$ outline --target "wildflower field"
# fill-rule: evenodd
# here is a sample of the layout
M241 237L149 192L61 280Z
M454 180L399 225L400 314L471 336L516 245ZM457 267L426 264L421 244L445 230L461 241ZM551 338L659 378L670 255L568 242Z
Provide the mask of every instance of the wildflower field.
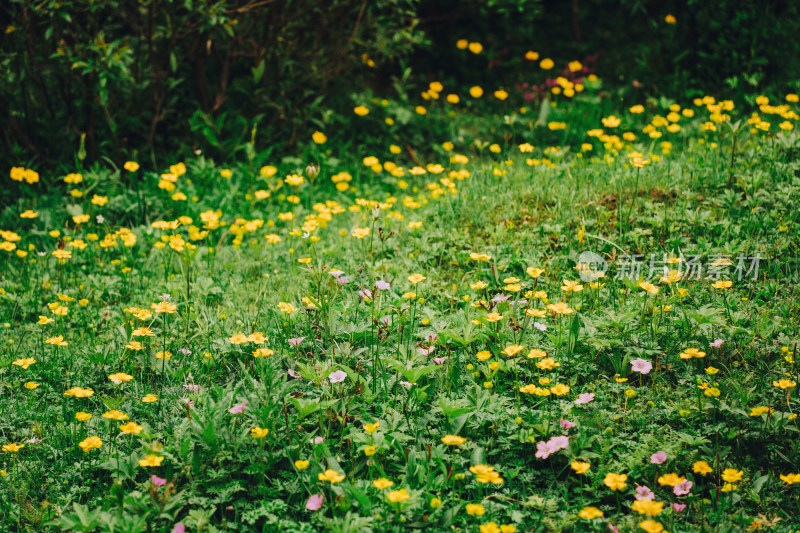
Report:
M557 62L530 49L519 57L535 83L513 87L421 80L419 91L366 91L302 132L294 152L279 154L253 140L224 164L202 153L159 167L134 156L88 162L83 147L62 173L11 161L4 169L0 225L0 528L4 531L203 532L384 532L417 530L494 533L561 531L800 531L800 459L797 340L800 335L800 173L799 98L791 87L734 102L723 96L625 98L581 61ZM467 61L488 53L481 43L464 38L451 44ZM345 135L336 124L355 124Z

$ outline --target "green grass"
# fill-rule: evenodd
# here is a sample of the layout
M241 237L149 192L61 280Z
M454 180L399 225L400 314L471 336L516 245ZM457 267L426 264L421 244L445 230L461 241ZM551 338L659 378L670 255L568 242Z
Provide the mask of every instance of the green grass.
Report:
M201 156L173 169L175 190L164 190L166 169L129 171L103 165L81 170L82 182L65 184L60 176L41 176L38 183L12 183L20 192L1 214L0 301L4 324L0 357L0 441L25 447L0 453L0 520L7 531L171 531L180 522L189 531L479 531L501 531L607 530L736 531L759 525L785 531L800 527L797 486L788 475L800 472L796 389L797 367L800 195L797 133L777 127L786 117L760 112L777 137L738 119L751 117L736 109L707 129L715 105L688 105L696 116L680 118L681 129L653 139L641 129L672 102L651 103L641 116L617 109L622 125L606 129L603 142L585 132L602 127L597 88L543 109L536 118L507 104L489 104L472 114L440 102L395 128L384 127L381 105L361 120L380 135L308 145L303 152L276 162L273 176L254 158L224 170ZM665 257L700 255L705 267L724 255L733 263L716 267L731 288L714 288L715 276L661 282ZM563 280L581 281L578 259L587 250L608 261L607 276L568 292ZM645 263L638 279L617 279L627 254L641 255ZM738 257L761 256L757 279L738 279ZM396 164L401 171L365 167L367 155ZM637 485L652 489L654 503L634 503ZM545 442L557 445L564 434L567 447L538 458ZM625 487L607 487L607 474L626 474ZM671 485L690 480L692 489L678 497ZM409 170L424 163L442 165L419 176ZM93 390L88 397L64 396L74 386ZM652 365L645 375L631 370L637 358ZM351 177L348 190L337 190L331 178ZM319 510L305 509L311 495L324 496ZM305 175L299 187L282 181L289 174ZM706 353L703 358L680 358L689 347ZM102 417L115 409L127 417L123 422ZM443 444L445 435L462 436L464 444ZM635 169L633 150L650 164ZM388 489L373 486L380 477L394 482ZM636 141L622 141L622 131L635 131ZM104 206L90 203L93 195L108 197ZM661 450L667 458L657 465L650 458ZM53 256L61 248L72 253L67 260ZM591 465L578 475L576 461ZM64 347L46 342L63 336ZM29 208L38 218L19 218ZM702 460L712 472L697 473Z

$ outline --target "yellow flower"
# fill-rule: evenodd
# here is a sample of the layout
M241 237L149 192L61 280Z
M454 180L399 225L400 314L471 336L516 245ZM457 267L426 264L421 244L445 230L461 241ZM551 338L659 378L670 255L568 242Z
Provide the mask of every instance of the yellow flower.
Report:
M567 304L563 302L559 302L555 304L548 304L547 308L557 315L566 315L570 314L575 311L567 305Z
M717 280L712 286L713 288L723 290L730 288L732 285L732 281L726 280Z
M496 522L492 521L487 523L479 525L479 529L480 533L502 533Z
M469 51L476 55L481 53L483 49L483 47L481 43L475 42L471 42L473 43L469 43L468 47Z
M480 98L483 94L483 89L479 86L474 86L469 89L469 91L470 95L474 98Z
M23 444L9 443L2 446L2 451L6 452L15 453L25 447L25 445Z
M24 387L29 390L33 390L37 388L40 385L36 383L31 381L29 381L24 384Z
M651 294L656 295L659 291L658 287L657 287L649 282L643 281L638 284L640 288Z
M741 480L743 475L743 471L739 471L734 469L729 468L722 471L722 479L729 483L733 483Z
M503 315L499 313L495 312L492 312L487 314L486 320L492 323L497 322L503 319Z
M796 382L791 380L786 379L782 379L777 381L773 381L773 386L783 389L791 388L796 386Z
M109 380L118 385L123 382L127 382L132 380L133 376L121 372L117 373L107 376Z
M32 358L22 358L24 359L19 359L14 361L12 364L16 366L20 366L21 368L26 369L31 365L37 362L36 361L36 360Z
M665 16L665 22L668 24L676 24L676 20L675 16L669 14Z
M143 397L141 401L144 403L152 403L156 401L158 401L158 397L154 394L148 394Z
M687 479L675 473L668 473L658 477L658 483L663 486L669 486L674 487L682 483Z
M132 434L137 435L144 430L142 426L136 423L131 421L119 427L120 431L126 434Z
M561 290L567 292L579 292L583 289L583 285L576 281L572 281L564 279L562 284Z
M369 445L364 448L364 454L368 457L374 456L377 451L378 450L374 447L376 446Z
M485 514L485 508L480 504L466 504L466 510L467 514L472 516L475 515L479 516Z
M323 473L319 473L318 476L319 481L328 481L332 484L340 482L344 480L346 475L340 474L334 470L328 469Z
M554 67L554 63L552 59L546 58L540 62L539 66L544 70L549 70L553 68Z
M292 304L284 302L279 302L278 306L281 311L287 314L292 314L297 312L297 310Z
M693 472L700 474L704 476L709 473L713 471L712 469L706 461L696 461L693 465Z
M512 357L524 349L524 347L520 345L509 345L501 352L509 357Z
M273 355L274 351L271 349L264 347L260 347L255 350L256 351L250 352L254 355L253 356L257 358L262 357L269 357Z
M370 234L370 228L355 228L351 233L352 236L358 239L362 239L366 237L366 236Z
M158 303L151 304L151 308L157 313L161 313L174 314L177 309L176 305L166 301L162 301Z
M527 354L527 358L532 359L537 358L535 359L539 359L547 357L547 352L543 350L539 349L533 349Z
M108 419L120 421L129 419L129 416L117 410L109 410L101 416Z
M159 467L163 461L165 457L159 456L152 454L148 454L145 458L138 461L139 467Z
M304 470L308 468L310 463L306 460L296 460L294 464L297 469L300 470Z
M368 114L370 112L368 108L362 105L361 105L354 108L354 113L359 116L364 116Z
M268 435L269 431L268 429L263 429L259 427L255 427L251 429L251 433L252 437L259 439L266 437Z
M497 485L502 484L504 480L493 467L486 465L479 464L469 468L470 472L476 475L476 481L483 484L491 483Z
M650 516L658 516L663 510L663 503L647 499L642 499L634 502L632 506L632 510L638 513Z
M327 140L327 136L323 133L319 131L315 131L312 135L312 139L314 143L319 144L324 144Z
M661 523L649 519L640 523L639 527L643 529L648 533L661 533L664 529Z
M449 434L444 437L441 440L443 444L451 446L459 446L465 443L467 440L466 438Z
M79 412L75 414L75 419L82 422L87 421L93 417L90 413L83 412Z
M95 392L90 388L86 388L74 387L64 392L64 395L69 396L73 396L79 398L91 397Z
M412 283L413 284L417 284L427 279L426 277L418 273L415 273L408 277L408 281Z
M86 453L87 453L93 449L98 449L102 446L103 442L99 437L95 436L90 436L84 440L79 443L79 447Z
M126 161L123 166L124 169L130 172L134 172L138 170L140 168L138 163L133 161Z
M706 353L701 351L696 348L687 348L678 356L682 359L701 358L705 357Z
M604 484L612 490L623 490L626 486L627 475L621 474L608 473L604 479Z
M69 344L65 341L63 336L59 335L59 336L52 337L45 340L45 343L57 346L59 346L63 347L68 345Z
M373 481L373 484L377 489L382 490L390 487L394 485L394 482L385 478L380 478L378 479Z
M578 474L582 474L586 472L590 469L590 462L573 461L570 466Z
M591 520L597 518L603 517L603 512L597 508L592 506L589 506L582 509L579 513L579 517L584 519Z
M409 499L410 495L407 493L406 489L399 489L401 490L392 491L387 494L387 498L390 502L394 503L398 503Z

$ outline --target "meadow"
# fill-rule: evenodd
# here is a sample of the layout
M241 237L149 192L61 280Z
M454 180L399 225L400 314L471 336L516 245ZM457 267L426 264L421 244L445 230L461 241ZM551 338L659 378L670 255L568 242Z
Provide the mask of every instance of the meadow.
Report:
M4 170L4 186L18 191L0 215L0 343L0 522L6 531L196 532L381 532L414 530L501 533L532 531L789 531L800 528L797 364L800 200L798 96L789 91L741 102L706 96L628 102L577 61L561 65L530 50L524 58L543 80L541 87L481 87L426 80L419 91L389 95L362 93L350 105L305 131L295 153L281 155L246 142L237 163L221 164L201 153L160 169L136 159L87 163L81 150L67 173L39 172L20 163ZM481 54L480 42L457 42L464 54ZM354 122L360 134L339 133L336 121Z

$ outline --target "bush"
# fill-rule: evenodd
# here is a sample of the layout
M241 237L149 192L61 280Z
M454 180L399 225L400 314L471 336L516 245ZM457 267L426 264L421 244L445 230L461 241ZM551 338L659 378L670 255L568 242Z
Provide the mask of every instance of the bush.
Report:
M0 51L3 81L0 85L0 108L4 109L3 142L13 161L67 160L77 149L82 133L88 158L94 161L104 154L120 160L141 148L153 159L168 152L174 160L193 147L231 156L257 123L261 141L282 144L295 142L298 129L318 112L325 95L343 96L374 66L398 60L423 39L416 27L415 0L334 0L322 3L309 0L231 0L173 1L79 0L31 2L14 0L9 5L12 23L6 28Z

